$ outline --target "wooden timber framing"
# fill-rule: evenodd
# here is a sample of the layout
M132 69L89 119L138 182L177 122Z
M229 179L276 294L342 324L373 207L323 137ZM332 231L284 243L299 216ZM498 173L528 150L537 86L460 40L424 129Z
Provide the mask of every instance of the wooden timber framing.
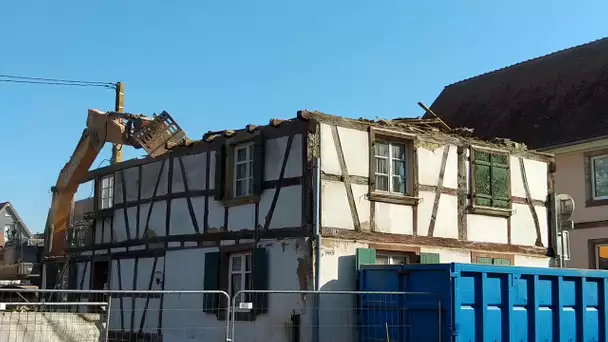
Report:
M344 153L339 134L337 126L331 124L331 132L335 149L337 154L341 172L340 176L344 184L349 206L354 228L357 232L361 230L361 225L358 214L354 197L346 163Z
M536 234L537 236L535 244L536 246L541 247L543 246L539 218L532 200L532 198L528 181L524 161L522 157L518 158L521 174L526 196L526 201L529 207L534 223Z
M429 225L428 230L427 236L432 237L434 233L435 224L438 213L440 197L441 197L443 187L443 183L447 161L450 149L450 145L445 145L443 148L440 170L436 187L435 188L435 196Z

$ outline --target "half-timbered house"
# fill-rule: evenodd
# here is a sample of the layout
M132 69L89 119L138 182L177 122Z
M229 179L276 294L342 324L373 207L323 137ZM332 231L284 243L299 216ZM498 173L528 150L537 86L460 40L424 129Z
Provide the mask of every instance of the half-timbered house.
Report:
M549 267L554 243L551 205L554 165L550 155L529 151L523 146L507 141L486 142L470 138L465 131L452 131L439 120L403 119L374 121L349 119L303 110L292 120L271 120L267 126L248 126L244 129L208 133L191 145L177 147L162 157L133 160L90 171L90 179L96 182L95 203L90 226L77 226L79 240L70 242L72 286L80 289L201 290L224 290L232 294L241 289L308 290L356 290L356 268L363 263L426 263L465 262ZM201 296L182 304L175 295L112 297L111 306L124 314L111 316L110 329L163 335L180 332L183 324L220 327L226 318L221 308L226 304L216 296ZM325 323L345 318L338 315L311 315L324 309L354 306L354 301L327 299L312 305L302 296L270 295L252 295L254 311L237 315L236 332L252 329L266 341L289 341L291 333L283 327L289 325L293 315L303 315L303 321L320 320ZM179 305L185 305L195 311L164 313ZM199 337L212 338L210 330L201 330ZM303 341L312 336L312 332L302 332ZM175 335L170 341L182 341Z

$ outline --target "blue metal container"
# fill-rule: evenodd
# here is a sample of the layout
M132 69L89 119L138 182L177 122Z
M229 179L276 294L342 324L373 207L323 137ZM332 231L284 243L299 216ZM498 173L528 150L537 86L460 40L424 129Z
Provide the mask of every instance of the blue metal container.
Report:
M383 341L399 342L437 341L476 342L489 341L603 341L608 342L608 271L504 266L453 263L428 265L371 265L360 268L359 289L363 291L388 291L415 292L418 294L389 295L385 294L362 294L359 298L359 338L360 342Z

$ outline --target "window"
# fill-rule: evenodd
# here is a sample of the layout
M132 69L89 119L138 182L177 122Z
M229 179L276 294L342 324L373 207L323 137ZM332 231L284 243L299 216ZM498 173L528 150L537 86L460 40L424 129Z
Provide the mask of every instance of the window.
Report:
M595 246L596 250L595 252L596 258L595 263L596 269L607 270L608 270L608 245L604 244L598 244Z
M107 209L112 208L113 204L114 184L114 179L113 175L112 175L101 178L100 195L100 200L99 204L101 209Z
M242 290L251 290L252 286L251 269L252 269L251 258L251 253L230 254L229 265L229 290L228 292L232 297ZM248 296L239 296L235 299L237 304Z
M377 251L376 258L376 264L391 265L402 265L411 263L410 256L404 253L388 253Z
M511 255L506 255L493 253L477 252L471 252L471 259L472 263L477 264L501 265L514 265L514 257Z
M591 171L592 199L597 200L608 199L608 155L603 155L590 158L591 164Z
M509 183L509 158L508 154L491 153L484 151L472 150L472 185L474 206L487 207L506 209L510 208Z
M246 196L253 194L253 183L254 151L254 143L246 143L248 144L239 145L234 148L234 197Z
M406 173L408 160L406 154L406 144L379 140L375 142L375 190L401 194L406 194L409 190L406 181L407 174Z
M206 253L204 259L204 274L203 289L208 290L220 290L225 291L232 296L243 290L268 290L270 277L269 256L265 248L257 247L252 243L233 245L221 246L219 251ZM262 292L250 292L235 298L237 310L234 318L239 321L244 320L255 320L257 315L268 313L268 293ZM203 295L203 312L215 314L218 319L226 319L227 305L226 297L213 293ZM252 303L252 309L239 308L239 303Z

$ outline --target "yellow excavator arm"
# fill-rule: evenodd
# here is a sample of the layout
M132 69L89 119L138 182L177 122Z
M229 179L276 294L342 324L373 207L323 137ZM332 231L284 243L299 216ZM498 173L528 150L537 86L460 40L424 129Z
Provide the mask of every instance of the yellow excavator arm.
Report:
M80 184L87 180L89 169L105 144L110 143L131 146L138 148L144 148L150 156L154 157L166 153L171 145L178 145L188 140L186 135L167 112L163 112L159 115L152 118L140 115L112 112L106 112L90 109L88 112L87 125L70 159L60 172L56 185L52 189L52 200L45 230L45 244L46 256L54 257L63 256L66 248L67 228L75 194Z

